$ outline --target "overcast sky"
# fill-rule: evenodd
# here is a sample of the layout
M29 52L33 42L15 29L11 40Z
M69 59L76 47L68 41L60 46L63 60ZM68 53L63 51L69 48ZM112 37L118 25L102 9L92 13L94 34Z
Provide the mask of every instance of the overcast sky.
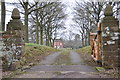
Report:
M67 5L67 10L66 11L68 13L68 15L70 15L72 11L72 7L74 6L75 0L61 0L65 4ZM6 23L8 23L9 20L10 20L11 17L11 12L8 12L8 11L6 12ZM6 4L6 10L12 11L15 8L15 6L11 6ZM18 0L5 0L6 3L18 2ZM28 0L32 2L33 0ZM71 17L69 17L69 19L72 18L72 16ZM55 1L55 0L51 0L51 1ZM41 1L41 0L38 1ZM42 0L43 1L43 0Z
M71 20L73 16L71 14L73 10L72 9L72 8L75 4L75 0L62 0L63 3L67 5L66 13L68 14L68 17L66 21L66 26L70 25L68 24L73 22L71 21L73 20ZM6 24L10 21L11 17L11 12L9 12L7 11L6 14ZM6 4L6 10L7 10L11 11L15 8L15 6L11 6ZM18 0L5 0L5 2L10 3L14 2L15 1L17 2Z
M66 6L66 12L68 17L67 18L65 22L65 26L69 32L70 28L71 23L73 23L72 18L73 18L72 11L73 13L73 8L75 5L75 0L61 0ZM6 14L6 24L10 21L11 17L11 12L10 12L7 11ZM16 6L11 6L6 4L6 10L9 10L12 11L15 7ZM18 0L5 0L5 2L10 3L14 2L15 1L17 2ZM51 0L53 1L55 0ZM32 0L31 1L32 3Z

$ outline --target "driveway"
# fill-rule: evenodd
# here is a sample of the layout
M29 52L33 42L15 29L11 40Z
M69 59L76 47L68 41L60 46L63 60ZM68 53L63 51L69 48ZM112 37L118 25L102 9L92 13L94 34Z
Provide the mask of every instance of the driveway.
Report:
M57 58L61 53L59 52L53 53L49 55L44 59L40 62L41 63L35 66L30 69L27 69L25 74L14 76L14 78L107 78L107 76L102 74L98 73L95 68L88 65L84 63L82 59L79 54L73 51L70 51L69 56L71 60L72 65L53 65L53 64Z

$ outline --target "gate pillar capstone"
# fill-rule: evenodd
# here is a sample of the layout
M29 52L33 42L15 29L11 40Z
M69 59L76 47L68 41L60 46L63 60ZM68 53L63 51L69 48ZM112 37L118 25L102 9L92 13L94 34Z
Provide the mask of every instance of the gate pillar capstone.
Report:
M101 39L101 48L102 60L102 64L104 67L116 69L118 70L119 65L120 67L119 63L119 59L118 58L120 54L119 51L119 35L120 37L119 28L119 22L113 15L113 13L112 8L110 4L108 4L105 9L104 14L105 16L101 22L101 28L102 32Z
M13 41L16 46L17 46L21 45L19 46L24 45L24 27L20 19L20 13L18 9L16 8L14 8L12 12L12 17L11 15L12 21L11 19L9 23L8 21L7 28L7 33L11 34L9 35L14 35L11 37L15 40Z

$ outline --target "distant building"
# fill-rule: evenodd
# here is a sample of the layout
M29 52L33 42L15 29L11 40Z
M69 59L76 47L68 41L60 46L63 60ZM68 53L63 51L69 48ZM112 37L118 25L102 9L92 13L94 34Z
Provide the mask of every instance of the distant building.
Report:
M63 41L60 39L56 39L54 42L54 48L61 49L59 48L63 48Z

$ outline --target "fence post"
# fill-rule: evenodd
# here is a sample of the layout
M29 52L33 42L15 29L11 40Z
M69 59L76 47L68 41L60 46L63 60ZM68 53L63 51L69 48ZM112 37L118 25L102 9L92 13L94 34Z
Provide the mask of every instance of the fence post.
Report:
M98 39L97 44L97 58L96 56L97 60L101 60L100 55L100 48L101 36L100 37L101 33L101 23L98 23L98 27L97 36L97 41Z
M120 34L118 30L119 30L119 22L113 15L113 13L112 8L110 4L108 4L105 9L104 14L105 16L101 22L102 35L101 36L101 46L102 60L102 64L104 67L115 68L113 69L118 69L119 63L118 65L119 61L118 63L118 58L119 46L118 48L119 43L118 45L119 40L119 36Z

